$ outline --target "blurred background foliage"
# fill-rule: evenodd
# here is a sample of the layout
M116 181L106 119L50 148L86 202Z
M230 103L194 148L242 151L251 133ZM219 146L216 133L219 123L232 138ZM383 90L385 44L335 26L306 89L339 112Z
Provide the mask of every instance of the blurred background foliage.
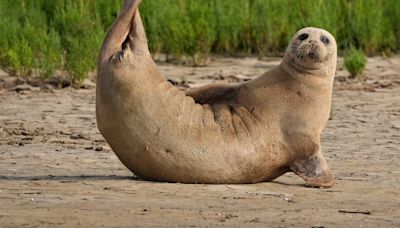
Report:
M165 53L169 59L182 59L191 64L203 64L210 53L234 56L250 55L267 56L282 55L292 35L300 28L310 26L325 28L335 36L340 50L344 51L351 47L360 49L368 55L390 55L400 50L400 0L142 0L141 11L151 50L154 55ZM0 66L12 74L23 77L37 76L44 78L52 77L57 69L66 73L72 82L81 82L89 72L96 70L96 60L103 39L107 30L119 12L123 0L0 0Z

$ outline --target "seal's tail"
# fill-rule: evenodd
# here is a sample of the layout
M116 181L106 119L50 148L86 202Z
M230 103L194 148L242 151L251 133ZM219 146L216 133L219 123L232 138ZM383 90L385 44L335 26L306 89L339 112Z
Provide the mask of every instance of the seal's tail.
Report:
M138 9L141 0L125 0L123 7L120 14L109 30L106 37L102 47L99 60L101 65L102 64L109 60L116 52L121 51L124 47L127 41L128 42L132 51L143 52L148 52L147 41L145 33Z

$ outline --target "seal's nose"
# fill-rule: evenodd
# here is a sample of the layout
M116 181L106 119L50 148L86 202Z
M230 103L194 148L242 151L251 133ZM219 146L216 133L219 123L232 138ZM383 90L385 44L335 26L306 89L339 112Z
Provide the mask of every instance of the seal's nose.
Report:
M310 38L309 43L311 46L310 50L310 54L313 54L309 56L312 58L316 57L314 55L315 49L316 49L318 44L316 40L311 39Z
M317 41L315 40L309 40L309 43L313 45L316 45L317 43Z

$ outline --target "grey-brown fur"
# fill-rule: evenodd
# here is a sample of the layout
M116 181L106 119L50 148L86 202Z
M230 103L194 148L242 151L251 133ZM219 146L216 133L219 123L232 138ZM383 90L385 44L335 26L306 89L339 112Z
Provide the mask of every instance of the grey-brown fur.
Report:
M161 76L148 50L146 37L137 7L140 0L126 0L120 15L110 30L104 42L99 60L96 105L98 126L101 132L121 161L134 173L148 180L191 183L251 183L271 180L288 171L293 171L305 179L308 186L329 187L334 184L334 179L321 153L319 136L329 116L333 80L336 63L336 44L334 38L326 31L314 28L305 28L295 35L281 64L254 80L238 84L211 85L192 90L185 94L174 87ZM297 36L304 32L309 33L314 45L298 42ZM331 40L330 46L325 46L317 41L322 34ZM296 47L303 57L299 58L293 51Z

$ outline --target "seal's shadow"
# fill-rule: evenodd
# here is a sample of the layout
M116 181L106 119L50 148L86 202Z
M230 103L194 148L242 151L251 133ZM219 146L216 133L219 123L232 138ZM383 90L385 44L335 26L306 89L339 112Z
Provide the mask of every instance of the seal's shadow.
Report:
M91 180L95 181L98 180L139 180L141 179L135 176L127 176L105 175L77 175L73 176L61 175L57 176L49 175L42 175L38 176L0 176L0 181L72 181Z
M302 187L306 186L304 184L296 183L288 183L281 181L274 180L269 182L270 183L272 183L280 185L291 186L298 187Z
M139 181L143 181L151 183L157 183L154 181L146 180L134 175L130 176L105 175L70 175L72 176L64 175L48 175L26 176L12 176L0 175L0 181L58 181L63 182L86 181L117 181L124 180ZM300 187L304 187L304 184L286 183L280 180L274 180L269 182L262 182L265 183L272 183L280 185L293 186ZM173 182L165 182L168 183L175 183ZM219 185L217 184L210 184L213 185ZM157 182L160 183L162 182ZM220 184L223 185L225 184Z

